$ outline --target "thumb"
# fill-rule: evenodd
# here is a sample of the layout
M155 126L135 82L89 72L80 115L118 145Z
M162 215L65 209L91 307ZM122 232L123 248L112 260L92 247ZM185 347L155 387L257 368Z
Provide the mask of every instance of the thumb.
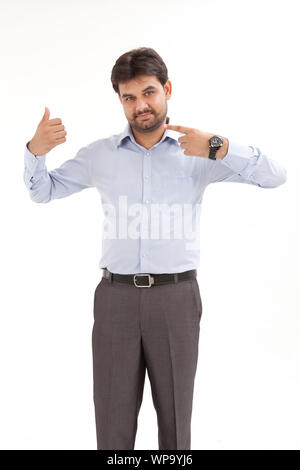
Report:
M49 120L50 115L50 111L49 108L45 107L45 111L43 116L41 120L41 122L45 122L45 121Z

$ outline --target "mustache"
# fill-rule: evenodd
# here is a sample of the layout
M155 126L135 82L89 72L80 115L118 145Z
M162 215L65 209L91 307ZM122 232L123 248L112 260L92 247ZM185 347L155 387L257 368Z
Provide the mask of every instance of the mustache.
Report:
M152 112L151 111L147 111L142 113L141 113L137 115L137 117L144 114L151 113L152 115Z

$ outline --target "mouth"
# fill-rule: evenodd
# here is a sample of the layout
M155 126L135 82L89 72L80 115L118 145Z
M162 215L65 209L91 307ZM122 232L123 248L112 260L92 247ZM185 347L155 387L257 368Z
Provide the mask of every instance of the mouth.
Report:
M145 114L138 115L138 118L144 119L150 117L152 113L150 111L149 113L145 113Z

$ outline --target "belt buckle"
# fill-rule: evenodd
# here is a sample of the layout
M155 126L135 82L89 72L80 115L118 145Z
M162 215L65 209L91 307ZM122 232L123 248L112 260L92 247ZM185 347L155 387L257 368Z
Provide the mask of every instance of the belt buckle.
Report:
M148 273L139 273L134 275L134 285L137 287L151 287L152 284L154 284L154 278ZM141 285L137 285L136 282L136 276L148 276L149 285L144 285L146 286Z

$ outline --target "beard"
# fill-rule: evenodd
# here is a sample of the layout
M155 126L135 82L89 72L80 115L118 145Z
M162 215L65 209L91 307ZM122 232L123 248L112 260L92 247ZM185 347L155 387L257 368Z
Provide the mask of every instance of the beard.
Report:
M159 128L165 121L168 110L166 108L165 112L162 114L157 115L156 113L151 110L150 113L151 113L148 118L142 119L138 116L137 116L131 121L130 122L131 127L135 130L140 133L147 134L152 132Z

